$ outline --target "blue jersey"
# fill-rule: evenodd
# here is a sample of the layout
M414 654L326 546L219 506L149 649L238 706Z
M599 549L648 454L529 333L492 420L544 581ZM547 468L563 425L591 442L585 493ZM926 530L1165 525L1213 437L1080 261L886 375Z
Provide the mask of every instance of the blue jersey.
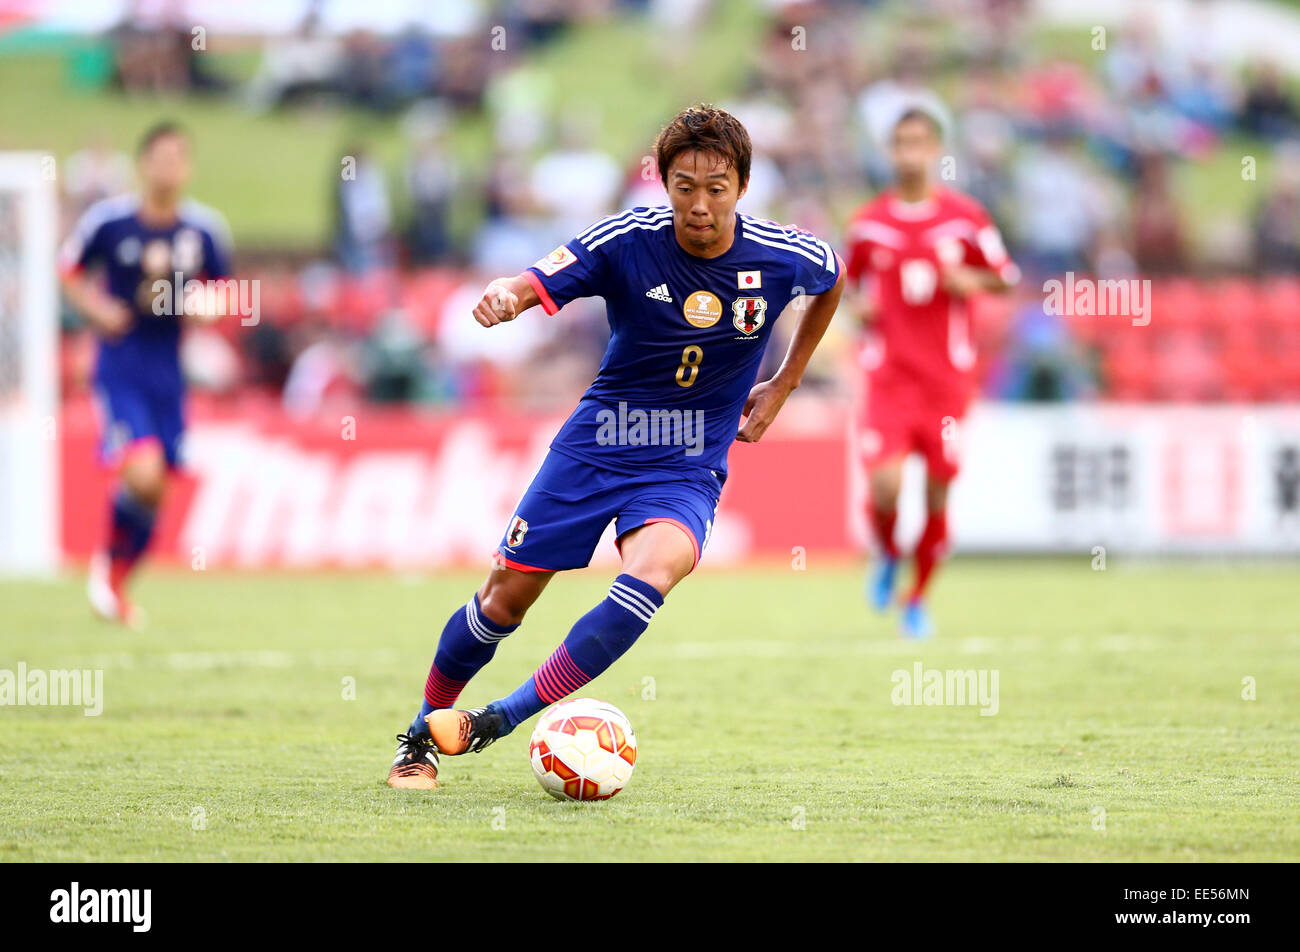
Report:
M550 315L578 297L603 296L612 335L596 378L552 443L553 450L612 470L633 473L652 471L696 472L711 470L725 477L727 455L776 318L796 296L822 294L835 285L842 265L829 244L805 232L738 213L732 247L716 258L701 258L686 251L675 238L671 207L640 207L600 221L524 272Z
M190 199L179 206L176 220L162 227L145 224L138 216L139 198L128 195L102 200L86 210L60 251L60 269L66 274L97 267L104 269L108 292L126 304L134 314L134 322L119 340L101 340L94 382L105 391L125 387L160 395L178 395L184 390L179 357L180 316L156 314L156 281L163 280L176 287L191 279L217 280L230 274L230 244L225 221L214 211Z

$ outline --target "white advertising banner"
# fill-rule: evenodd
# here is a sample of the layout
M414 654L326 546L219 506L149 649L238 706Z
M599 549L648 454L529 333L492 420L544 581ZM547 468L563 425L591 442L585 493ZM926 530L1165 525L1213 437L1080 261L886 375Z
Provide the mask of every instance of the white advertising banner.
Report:
M1082 552L1099 545L1125 552L1300 554L1300 406L1234 406L1194 407L1083 404L1040 406L980 404L971 411L960 434L963 469L952 490L950 522L954 545L961 551L1049 550ZM904 534L919 523L919 486L912 485L908 494L913 505L902 513Z

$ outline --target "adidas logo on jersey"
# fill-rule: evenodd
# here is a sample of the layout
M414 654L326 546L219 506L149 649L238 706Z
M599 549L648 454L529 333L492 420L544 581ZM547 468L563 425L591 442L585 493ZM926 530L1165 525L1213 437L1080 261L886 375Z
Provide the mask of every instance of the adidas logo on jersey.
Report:
M647 297L666 303L673 303L673 300L668 290L666 282L646 292Z

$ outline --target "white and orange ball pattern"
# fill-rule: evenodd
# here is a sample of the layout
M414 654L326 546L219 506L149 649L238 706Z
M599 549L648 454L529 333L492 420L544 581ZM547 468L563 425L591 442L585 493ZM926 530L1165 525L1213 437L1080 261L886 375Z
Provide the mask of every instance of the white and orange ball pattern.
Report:
M542 714L530 740L529 751L534 773L543 789L557 799L577 801L605 800L617 794L630 780L637 757L636 739L629 721L619 709L606 702L587 698L559 702Z

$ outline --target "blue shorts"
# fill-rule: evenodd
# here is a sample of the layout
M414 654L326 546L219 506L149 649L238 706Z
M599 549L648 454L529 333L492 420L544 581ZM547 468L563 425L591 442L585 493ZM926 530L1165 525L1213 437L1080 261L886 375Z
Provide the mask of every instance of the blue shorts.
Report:
M677 474L661 472L633 475L609 470L552 450L546 457L510 521L496 554L497 562L521 571L563 571L587 566L602 535L612 520L615 524L616 540L636 527L659 522L672 523L684 531L693 545L695 565L708 541L724 478L707 471Z
M184 433L184 393L154 394L136 387L100 385L95 391L101 417L102 429L100 445L100 459L106 465L117 465L132 448L143 442L155 442L161 447L168 465L172 468L179 467L181 459L181 444Z

